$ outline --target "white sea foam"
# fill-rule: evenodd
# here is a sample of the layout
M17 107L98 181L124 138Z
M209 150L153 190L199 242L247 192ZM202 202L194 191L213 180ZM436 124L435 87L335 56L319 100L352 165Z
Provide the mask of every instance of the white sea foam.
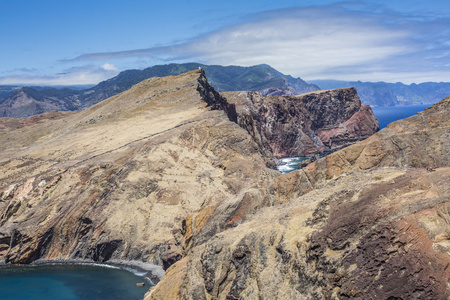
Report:
M80 260L69 260L59 259L53 260L41 259L43 260L38 260L29 265L30 266L60 265L71 265L90 266L106 268L115 269L119 269L127 271L137 276L142 277L146 280L152 285L156 284L158 280L161 280L164 274L164 271L162 267L149 263L138 261L115 260L111 260L106 263L100 263L92 261ZM155 275L157 279L155 283Z
M277 167L278 170L283 173L288 173L294 170L298 169L299 164L303 161L307 159L307 157L286 157L288 158L283 158L278 160Z

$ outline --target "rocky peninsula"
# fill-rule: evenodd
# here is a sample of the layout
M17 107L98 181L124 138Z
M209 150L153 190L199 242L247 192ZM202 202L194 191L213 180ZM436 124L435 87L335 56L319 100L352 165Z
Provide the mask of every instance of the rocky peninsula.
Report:
M147 293L146 299L358 299L362 298L409 299L447 299L450 293L447 289L449 257L449 211L450 97L414 117L396 122L377 133L378 124L369 107L362 105L354 89L325 90L297 96L263 96L252 92L217 93L208 83L203 70L195 70L182 75L147 79L126 91L79 112L50 113L23 119L0 118L0 259L9 264L26 264L41 259L76 259L100 262L117 261L141 262L159 266L166 271L163 279ZM300 170L283 175L272 168L275 158L325 152L334 152Z

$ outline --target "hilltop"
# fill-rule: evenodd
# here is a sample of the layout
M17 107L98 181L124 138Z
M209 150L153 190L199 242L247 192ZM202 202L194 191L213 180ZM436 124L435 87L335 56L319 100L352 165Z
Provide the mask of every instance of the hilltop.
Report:
M446 299L450 294L446 287L450 277L449 232L450 128L450 97L411 118L395 122L377 133L377 123L369 107L363 105L353 88L319 91L296 96L265 96L257 92L218 93L207 81L204 70L197 69L181 75L147 79L127 90L80 111L68 112L52 112L20 119L0 118L0 260L8 264L26 264L41 260L76 260L80 261L136 263L148 268L162 280L146 294L146 299L282 299L371 298ZM277 157L295 153L321 152L327 147L334 152L296 171L284 175L272 168Z
M70 111L84 109L99 102L129 89L134 85L148 78L176 75L201 68L205 70L211 84L220 92L245 90L252 91L258 91L265 95L279 95L283 94L294 95L319 89L316 85L306 83L301 79L286 75L279 72L267 65L260 65L249 67L229 66L207 65L196 63L159 65L141 70L127 70L110 79L106 80L91 88L80 90L75 90L68 88L60 89L48 88L14 87L4 86L0 103L0 116L7 117L25 117L53 110Z

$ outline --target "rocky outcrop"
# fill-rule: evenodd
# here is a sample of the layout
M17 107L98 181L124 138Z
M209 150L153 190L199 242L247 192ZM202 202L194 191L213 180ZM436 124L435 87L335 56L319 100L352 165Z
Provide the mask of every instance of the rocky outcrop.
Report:
M449 154L450 142L450 135L448 122L450 107L450 96L440 102L411 117L391 123L383 130L375 134L366 140L348 147L337 153L332 153L325 158L308 166L307 170L313 178L319 180L323 178L332 178L346 172L354 170L393 166L397 167L434 168L450 166Z
M282 96L264 97L260 94L255 92L231 92L223 94L229 102L236 105L238 124L249 132L260 147L278 158L293 156L305 156L317 153L328 153L369 137L378 130L378 123L370 107L362 104L354 88L318 91L296 96Z
M435 104L450 94L450 82L425 82L417 84L413 83L406 85L400 82L395 83L379 82L368 82L354 81L348 82L344 81L324 80L311 81L323 89L333 89L347 87L355 87L357 90L362 102L373 107L390 106L419 105L427 104L430 105Z
M188 220L203 220L199 222L187 222L189 239L198 242L191 243L186 252L188 261L173 267L181 280L169 289L181 299L379 299L448 299L450 292L447 283L450 278L449 224L448 207L450 203L450 165L446 158L450 152L449 97L418 115L394 123L368 139L331 154L300 170L275 178L266 193L253 199L266 199L271 203L264 208L240 210L217 206L192 215ZM234 220L238 215L240 222L220 232L211 232L209 228L220 220ZM146 299L160 299L161 288L149 292ZM246 200L232 207L258 207L244 204L259 202ZM419 154L422 158L421 164L411 166ZM426 162L435 162L431 169L426 167ZM436 146L438 142L441 154L437 155Z
M449 98L413 117L398 122L364 140L320 159L302 169L283 175L267 166L273 156L296 149L295 143L274 142L275 132L281 135L292 126L307 125L302 133L310 138L311 149L328 138L341 147L335 140L349 132L356 136L366 131L357 121L371 118L370 111L355 102L353 90L325 91L291 98L279 96L263 98L257 94L245 93L238 97L222 96L210 87L201 69L178 76L149 79L84 111L21 119L19 123L9 119L1 121L0 149L0 260L11 264L28 263L41 259L76 259L103 262L122 260L150 263L166 270L163 280L148 292L147 299L447 299L450 295L447 285L450 275L449 202L450 154Z
M81 112L52 116L34 117L17 122L5 121L1 137L0 238L0 259L8 263L29 263L37 259L85 259L103 262L114 259L127 260L138 260L155 264L167 268L185 255L182 245L183 219L206 206L236 198L248 186L259 189L280 173L265 167L268 158L263 156L250 136L218 108L225 108L227 102L208 85L203 70L198 70L177 77L155 78L145 81L128 91Z

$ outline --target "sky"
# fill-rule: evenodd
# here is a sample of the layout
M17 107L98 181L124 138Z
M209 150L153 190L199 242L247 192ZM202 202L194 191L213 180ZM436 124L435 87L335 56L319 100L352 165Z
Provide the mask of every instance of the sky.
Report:
M268 64L282 73L308 80L322 79L401 82L405 84L427 82L450 82L450 0L444 0L382 0L338 1L327 0L281 1L265 0L177 0L171 1L137 0L0 0L0 85L85 85L96 84L129 69L142 69L160 64L194 62L208 64L249 66L261 64Z

